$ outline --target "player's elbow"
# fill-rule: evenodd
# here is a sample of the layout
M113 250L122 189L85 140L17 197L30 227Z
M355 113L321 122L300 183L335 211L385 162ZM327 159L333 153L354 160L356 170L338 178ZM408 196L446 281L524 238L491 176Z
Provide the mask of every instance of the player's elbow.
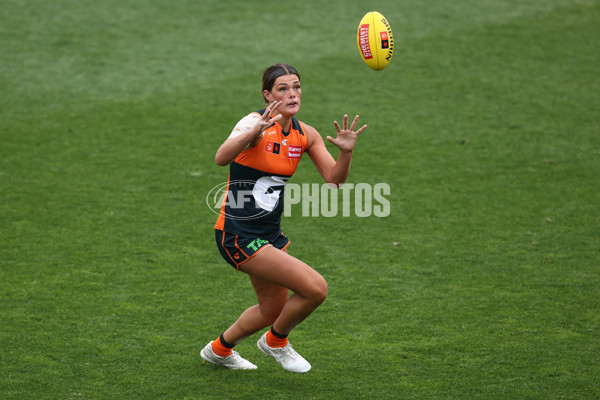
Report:
M329 180L326 181L326 182L328 186L329 186L334 189L338 189L346 182L341 181L337 181L333 182Z
M218 152L215 155L215 163L220 166L224 166L228 165L231 161L226 157L220 151L216 151Z
M215 161L217 165L222 166L226 166L228 163L220 158L216 156L215 157Z
M336 188L340 188L347 181L348 175L348 171L341 172L333 170L331 171L326 171L323 173L323 177L326 183L332 187Z
M326 183L330 186L330 187L338 189L342 186L343 186L347 179L348 178L346 176L342 177L332 175L325 178Z

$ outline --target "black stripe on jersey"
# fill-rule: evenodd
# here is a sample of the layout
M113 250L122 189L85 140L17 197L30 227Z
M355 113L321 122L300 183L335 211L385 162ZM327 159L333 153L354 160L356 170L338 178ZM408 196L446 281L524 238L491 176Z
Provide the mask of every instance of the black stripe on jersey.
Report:
M292 118L292 129L297 130L300 134L304 136L304 133L301 127L301 125L299 121L294 118Z
M244 235L249 234L259 236L263 234L278 231L283 210L283 204L285 188L285 183L291 176L270 174L235 162L230 163L230 177L224 211L225 216L224 231Z

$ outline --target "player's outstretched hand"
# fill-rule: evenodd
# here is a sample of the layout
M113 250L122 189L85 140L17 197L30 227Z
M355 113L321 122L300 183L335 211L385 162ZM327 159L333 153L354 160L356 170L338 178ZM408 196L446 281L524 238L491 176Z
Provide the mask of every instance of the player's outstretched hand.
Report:
M367 128L366 124L359 129L355 131L355 130L359 117L360 116L356 115L349 129L348 126L348 116L344 114L343 123L343 129L336 120L334 121L334 125L337 132L337 136L335 139L330 136L326 136L328 140L337 147L343 152L352 152L355 146L358 135Z
M265 130L271 126L277 121L282 118L282 115L280 114L272 118L271 117L272 112L276 110L282 103L282 101L277 101L269 104L265 111L261 117L257 122L257 125L259 129L258 135L262 134Z

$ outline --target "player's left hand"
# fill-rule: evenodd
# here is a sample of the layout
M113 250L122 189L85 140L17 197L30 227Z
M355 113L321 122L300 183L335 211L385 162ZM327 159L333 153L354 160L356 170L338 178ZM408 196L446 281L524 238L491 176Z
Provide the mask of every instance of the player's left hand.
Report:
M336 120L334 121L334 125L337 132L337 136L335 139L330 136L326 136L328 140L337 147L343 152L352 152L355 146L357 138L360 133L367 128L366 124L359 129L355 131L355 130L359 117L360 116L356 115L349 129L348 126L348 116L344 114L343 123L343 129Z

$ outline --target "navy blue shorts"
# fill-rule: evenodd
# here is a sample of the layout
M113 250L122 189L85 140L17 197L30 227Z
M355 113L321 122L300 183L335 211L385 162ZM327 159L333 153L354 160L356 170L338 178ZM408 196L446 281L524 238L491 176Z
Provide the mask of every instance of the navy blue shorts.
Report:
M273 246L278 249L283 250L290 244L290 241L281 231L275 234L261 237L243 236L232 234L215 228L216 241L217 246L224 260L237 269L245 262L257 254L265 248L269 246Z

